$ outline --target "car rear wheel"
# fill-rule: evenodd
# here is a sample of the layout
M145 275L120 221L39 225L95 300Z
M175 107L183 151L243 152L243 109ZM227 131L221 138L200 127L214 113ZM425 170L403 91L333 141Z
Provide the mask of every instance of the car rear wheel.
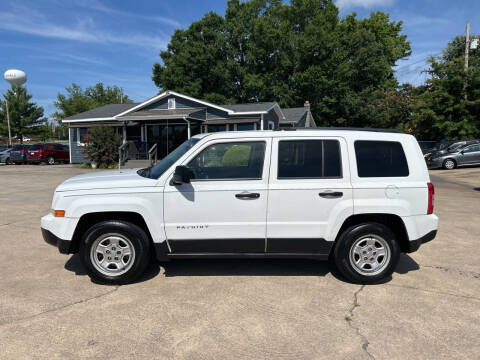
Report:
M11 158L7 158L5 162L6 165L10 165L11 164L10 159Z
M52 165L56 164L55 163L55 160L53 156L49 156L47 159L47 164Z
M455 161L456 160L450 159L446 159L443 163L443 165L442 165L444 169L449 170L455 169L457 165Z
M142 229L134 224L122 221L105 221L95 225L86 232L81 242L79 251L81 260L92 280L103 283L118 284L124 284L132 282L142 274L148 264L150 258L149 254L150 242L148 237Z
M389 228L382 224L376 223L366 223L357 225L351 227L342 233L335 246L334 253L335 264L342 274L352 282L364 284L372 284L377 283L391 276L399 260L400 250L395 235Z

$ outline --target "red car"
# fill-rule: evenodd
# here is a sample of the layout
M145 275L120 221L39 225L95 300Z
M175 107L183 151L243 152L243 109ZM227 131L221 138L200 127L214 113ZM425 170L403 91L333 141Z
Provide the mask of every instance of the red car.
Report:
M44 144L36 144L30 147L27 152L27 163L39 163L44 162L50 165L61 162L68 163L69 161L69 147L66 145L50 143Z

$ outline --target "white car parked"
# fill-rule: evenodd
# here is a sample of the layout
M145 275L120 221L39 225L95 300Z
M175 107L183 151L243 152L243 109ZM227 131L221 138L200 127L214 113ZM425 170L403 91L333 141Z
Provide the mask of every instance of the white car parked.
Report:
M420 147L413 136L394 132L327 129L318 130L227 132L197 135L185 142L153 168L91 173L74 177L58 186L53 197L52 212L41 219L41 226L45 241L58 247L61 253L79 253L88 274L95 280L108 283L129 283L142 274L153 251L160 262L177 258L222 257L333 259L340 271L351 281L362 283L375 283L391 275L397 265L400 253L416 251L421 244L431 240L437 235L438 218L433 213L433 199L434 191Z

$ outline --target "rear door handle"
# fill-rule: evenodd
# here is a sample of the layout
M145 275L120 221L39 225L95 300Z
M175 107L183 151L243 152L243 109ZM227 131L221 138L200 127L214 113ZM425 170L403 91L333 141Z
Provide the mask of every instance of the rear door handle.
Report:
M260 195L259 193L254 193L244 192L242 193L236 194L235 197L239 199L257 199L261 196Z
M319 193L319 196L323 198L331 199L335 198L339 198L343 196L343 192L336 192L330 191L327 191Z

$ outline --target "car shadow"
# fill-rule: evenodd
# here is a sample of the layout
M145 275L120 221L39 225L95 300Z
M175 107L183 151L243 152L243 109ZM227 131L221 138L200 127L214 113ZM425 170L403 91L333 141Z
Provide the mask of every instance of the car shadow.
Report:
M88 275L80 260L79 253L72 255L65 264L64 268L67 270L75 273L75 275L82 276ZM160 272L160 264L156 261L151 261L142 276L132 283L138 283L146 281L156 277ZM91 282L98 283L93 281Z
M133 283L138 283L147 281L157 276L160 272L160 267L164 268L164 277L211 276L319 276L323 277L330 273L337 279L344 282L351 282L340 273L332 262L328 261L321 261L309 259L175 259L175 260L160 263L156 261L151 261L144 274ZM420 267L408 254L401 254L399 262L395 270L396 273L405 274L411 271L417 271ZM73 254L65 264L65 269L81 276L87 275L78 254ZM391 281L390 277L379 283L385 283Z

